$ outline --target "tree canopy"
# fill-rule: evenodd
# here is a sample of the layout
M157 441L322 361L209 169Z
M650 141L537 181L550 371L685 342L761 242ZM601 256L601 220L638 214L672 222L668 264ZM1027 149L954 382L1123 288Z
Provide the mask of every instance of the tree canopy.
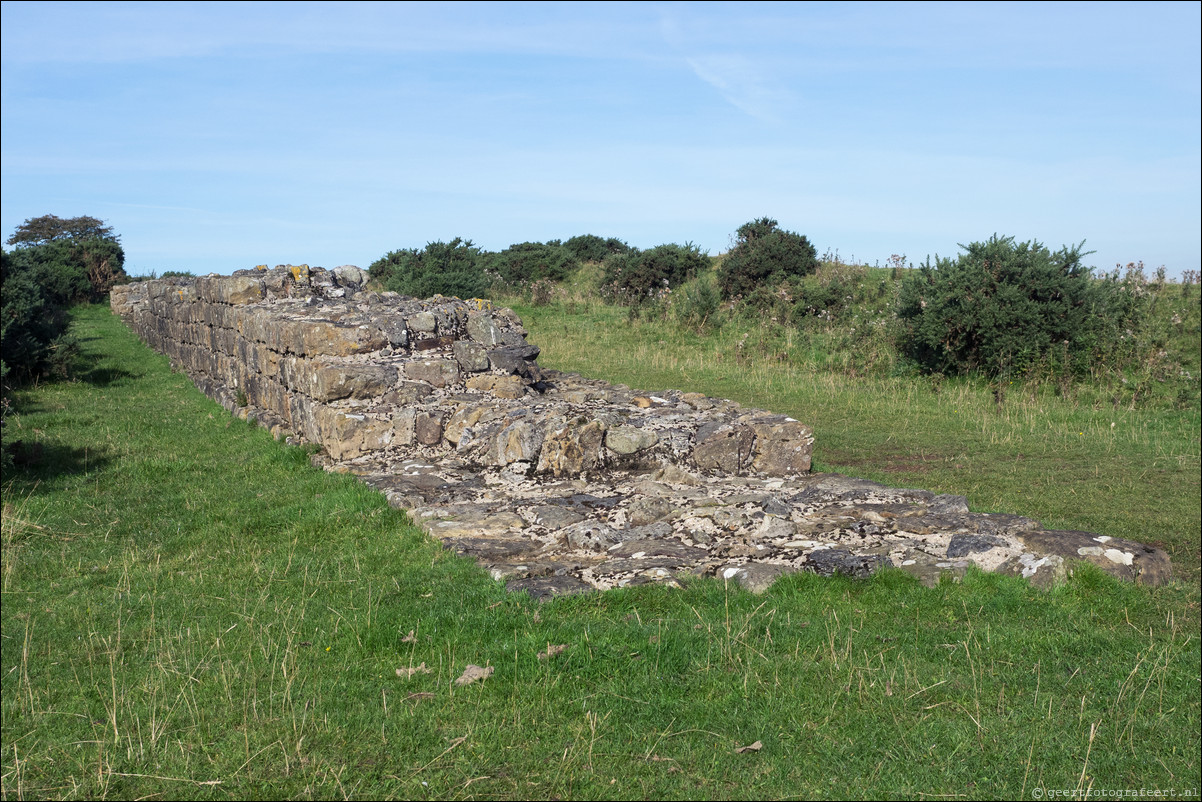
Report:
M90 216L82 216L70 218L61 218L56 215L51 214L25 220L6 242L10 245L21 246L34 246L63 241L79 242L94 239L107 240L114 243L120 243L120 236L115 234L113 228L101 220Z

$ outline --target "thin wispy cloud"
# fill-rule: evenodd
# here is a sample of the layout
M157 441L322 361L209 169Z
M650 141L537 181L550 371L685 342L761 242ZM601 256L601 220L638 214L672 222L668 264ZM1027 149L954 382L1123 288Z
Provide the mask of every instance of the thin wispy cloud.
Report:
M792 106L794 102L792 93L778 85L765 75L765 71L751 59L743 56L699 56L686 58L686 62L697 76L716 90L729 103L750 116L766 122L778 122L782 117L782 111Z

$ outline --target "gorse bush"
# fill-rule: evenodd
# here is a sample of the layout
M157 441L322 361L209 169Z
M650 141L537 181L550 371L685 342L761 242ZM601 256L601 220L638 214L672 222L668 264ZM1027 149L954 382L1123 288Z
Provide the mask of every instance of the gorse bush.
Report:
M67 331L68 322L66 304L53 292L47 291L37 262L16 257L24 254L3 252L0 266L0 339L3 343L3 383L5 387L20 384L44 375L66 376L70 363L77 351L75 341Z
M993 236L988 241L969 244L957 259L938 259L934 266L929 263L903 282L897 312L903 323L900 350L926 371L948 375L978 373L991 377L1025 374L1038 366L1046 366L1053 374L1081 376L1123 347L1127 329L1138 326L1143 310L1138 298L1117 280L1095 280L1082 262L1081 246L1065 247L1054 253L1037 242L1016 243L1014 238Z
M483 263L487 272L498 275L505 283L515 287L519 287L543 280L558 282L562 281L581 264L571 250L564 246L553 243L526 242L512 245L502 252L484 254Z
M737 230L736 245L724 258L718 271L718 287L724 299L744 299L756 304L769 302L777 288L786 281L813 273L819 265L816 249L805 236L781 229L776 220L765 217L744 224Z
M609 299L635 306L660 298L709 267L710 259L699 247L691 243L661 245L645 251L632 250L607 257L604 262L603 294Z
M605 238L590 234L572 237L562 244L581 262L601 262L607 257L614 254L626 253L634 249L623 241L613 237Z
M706 276L695 281L686 283L680 291L673 296L671 311L678 323L699 333L703 333L720 325L720 297L711 280Z
M423 250L407 249L392 251L369 266L370 277L380 282L385 289L420 298L427 298L437 294L466 298L480 297L488 293L494 280L486 271L480 250L469 240L456 238L449 242L430 242Z

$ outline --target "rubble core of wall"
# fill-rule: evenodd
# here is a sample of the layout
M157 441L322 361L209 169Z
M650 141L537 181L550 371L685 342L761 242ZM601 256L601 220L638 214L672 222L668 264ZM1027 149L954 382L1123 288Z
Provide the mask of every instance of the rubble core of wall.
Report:
M722 576L759 592L784 573L800 570L861 576L892 564L932 585L942 574L961 575L972 565L1050 584L1062 579L1074 561L1087 561L1123 578L1158 584L1171 576L1167 555L1139 543L1085 533L1047 531L1027 517L970 513L963 498L894 488L831 474L810 474L813 432L798 420L698 394L673 391L653 394L542 368L517 316L486 301L437 297L425 300L366 290L367 273L351 265L328 270L291 265L218 276L154 280L113 288L111 306L150 346L170 357L207 394L236 415L252 417L281 438L323 447L315 461L329 470L355 473L450 548L478 559L497 579L540 596L656 581L675 583L686 573Z

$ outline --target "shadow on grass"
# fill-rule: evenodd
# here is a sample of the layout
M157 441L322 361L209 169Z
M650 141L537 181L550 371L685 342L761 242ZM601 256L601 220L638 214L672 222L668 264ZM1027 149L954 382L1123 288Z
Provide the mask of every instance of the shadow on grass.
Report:
M80 380L96 387L107 387L112 385L125 383L126 380L140 378L142 374L136 374L119 368L95 367L90 370L77 374Z
M70 446L16 440L3 445L12 458L11 476L7 470L2 481L8 481L19 476L24 479L39 481L56 478L60 476L80 474L106 467L111 460L105 453L86 448L75 448Z

